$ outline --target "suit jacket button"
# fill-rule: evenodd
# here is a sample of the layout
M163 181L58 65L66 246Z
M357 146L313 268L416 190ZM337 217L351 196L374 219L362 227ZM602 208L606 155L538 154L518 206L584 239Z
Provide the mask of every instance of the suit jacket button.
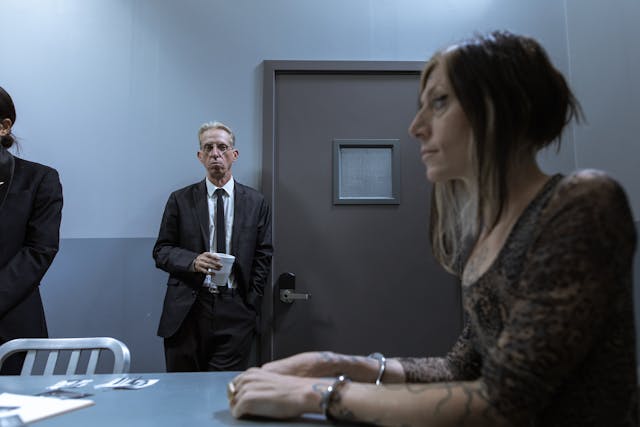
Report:
M192 296L196 296L197 295L197 291L193 290L192 291Z

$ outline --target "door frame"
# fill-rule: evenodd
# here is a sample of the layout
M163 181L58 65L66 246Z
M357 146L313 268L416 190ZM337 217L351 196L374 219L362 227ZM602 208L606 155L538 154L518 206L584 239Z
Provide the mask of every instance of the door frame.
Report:
M419 75L424 67L425 62L421 61L344 61L300 60L263 60L263 110L262 133L262 191L271 208L272 218L276 217L278 207L274 191L278 170L275 153L277 148L276 133L276 79L279 74L381 74L404 74ZM258 340L257 362L259 365L272 360L274 352L273 343L274 339L273 320L275 299L273 291L276 283L275 271L272 266L270 277L270 286L265 287L261 321L261 334ZM277 236L275 231L272 236L274 244L273 260L278 257Z

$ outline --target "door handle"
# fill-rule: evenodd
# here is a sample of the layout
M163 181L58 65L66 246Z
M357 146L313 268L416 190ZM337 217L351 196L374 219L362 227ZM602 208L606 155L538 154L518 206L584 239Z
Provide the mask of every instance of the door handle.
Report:
M279 296L280 301L284 303L290 304L297 300L308 300L311 298L311 294L307 293L295 293L295 274L287 272L280 275L278 280Z
M310 299L311 295L307 293L297 293L293 292L289 289L280 290L280 301L282 302L291 304L296 300L306 300Z

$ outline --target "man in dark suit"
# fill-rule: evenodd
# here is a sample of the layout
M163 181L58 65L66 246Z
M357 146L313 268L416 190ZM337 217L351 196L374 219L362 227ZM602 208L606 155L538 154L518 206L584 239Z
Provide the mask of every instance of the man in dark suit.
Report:
M203 124L198 132L200 148L197 154L207 173L204 180L173 192L166 205L153 255L157 267L169 273L163 309L157 334L164 338L165 359L168 372L198 371L243 370L247 368L251 346L257 329L263 293L270 271L272 253L270 209L261 193L234 180L230 170L240 154L235 146L235 137L230 128L219 122ZM226 286L212 287L210 277L223 266L215 253L228 253L236 257Z
M57 171L51 167L14 157L8 150L16 142L11 130L16 118L15 108L9 94L0 86L0 344L15 338L44 338L48 336L44 310L39 290L40 282L53 261L59 247L59 231L63 201L62 189ZM3 363L0 374L17 375L21 370L24 354L11 356Z

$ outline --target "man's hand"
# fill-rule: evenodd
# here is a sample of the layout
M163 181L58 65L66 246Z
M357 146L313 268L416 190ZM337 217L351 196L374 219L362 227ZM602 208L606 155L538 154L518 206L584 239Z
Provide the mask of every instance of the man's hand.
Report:
M214 273L222 268L222 264L219 257L215 254L210 252L204 252L197 256L193 263L194 271L199 273L210 274Z

